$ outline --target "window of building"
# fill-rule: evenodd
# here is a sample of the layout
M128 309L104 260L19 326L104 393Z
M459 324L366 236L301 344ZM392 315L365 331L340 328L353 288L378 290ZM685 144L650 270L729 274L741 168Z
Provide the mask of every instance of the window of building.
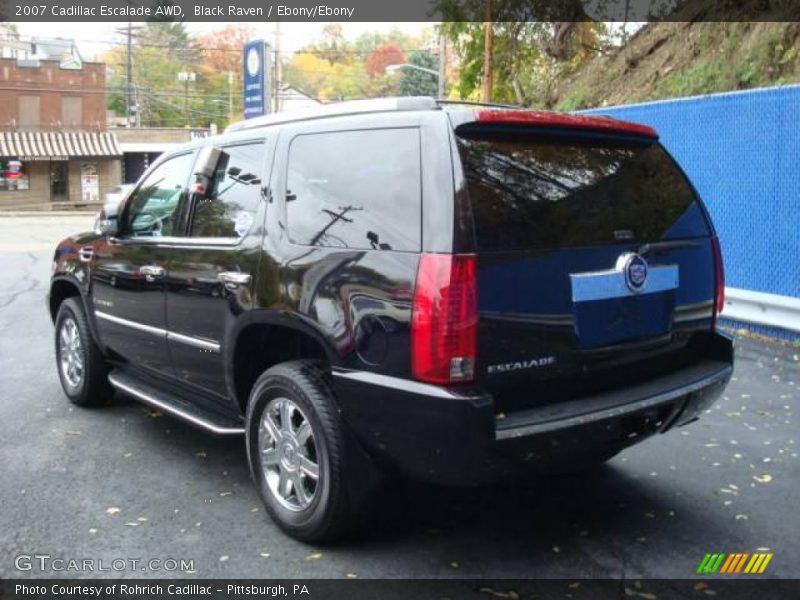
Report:
M17 160L6 160L0 159L0 191L5 191L28 190L30 187L28 171L24 163Z
M419 251L421 244L421 176L419 131L409 128L338 132L302 135L292 141L289 153L286 200L289 237L294 244L364 249Z
M61 122L64 127L73 128L80 128L82 125L82 98L74 96L61 96Z
M40 125L40 97L37 95L22 95L18 97L18 119L17 124L20 129L38 129Z
M198 200L194 210L191 232L192 237L238 238L246 235L251 228L261 199L261 175L264 164L265 143L242 144L223 147L213 177L204 196Z

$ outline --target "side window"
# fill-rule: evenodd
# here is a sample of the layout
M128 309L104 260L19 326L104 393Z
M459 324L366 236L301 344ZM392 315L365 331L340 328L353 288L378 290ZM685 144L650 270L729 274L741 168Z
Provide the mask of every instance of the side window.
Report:
M264 163L265 144L261 142L236 145L223 147L212 179L205 195L196 202L191 231L191 237L212 237L237 238L246 235L252 226L261 198L261 173Z
M187 153L168 159L151 172L132 194L127 203L125 233L131 237L146 237L169 236L180 234L175 229L175 213L181 199L184 195L190 169L193 162L193 154Z
M421 178L419 133L417 129L381 129L300 135L292 141L289 152L286 199L289 240L299 245L406 251L419 251L421 243Z

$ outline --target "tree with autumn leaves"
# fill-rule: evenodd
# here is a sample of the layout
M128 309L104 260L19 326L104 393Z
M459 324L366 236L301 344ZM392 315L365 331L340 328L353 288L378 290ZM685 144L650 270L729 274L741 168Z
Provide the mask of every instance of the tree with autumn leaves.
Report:
M241 88L242 50L244 43L256 35L252 27L232 25L196 38L189 34L182 22L148 22L135 31L132 49L133 85L133 102L138 108L140 125L147 126L180 127L187 124L192 127L206 127L212 122L223 128L232 119L239 120L242 113L242 92ZM100 58L110 68L108 106L119 115L125 115L127 81L126 74L126 46L119 44ZM180 72L194 73L194 79L187 83L177 80Z
M485 70L487 26L491 28L492 83L491 100L533 106L551 106L554 85L608 47L610 35L603 24L586 21L538 21L496 20L489 23L453 20L424 30L416 37L397 31L364 34L349 41L338 24L326 24L319 38L294 53L281 55L283 82L323 102L393 95L436 95L436 77L409 68L386 74L386 66L410 62L429 69L438 68L438 46L434 37L441 32L451 40L446 74L450 99L481 99ZM229 25L200 37L192 37L181 22L148 22L136 30L133 45L133 102L138 108L138 122L144 126L203 127L215 122L220 128L242 117L242 47L257 35L250 26ZM126 91L126 47L121 43L102 57L109 68L109 109L125 115ZM492 0L493 18L504 19L512 15L511 8L531 6L518 0ZM180 72L195 74L188 83L177 79ZM476 11L486 3L474 0Z
M416 95L425 93L423 89L407 81L408 73L386 74L386 67L393 64L405 64L413 53L427 54L432 60L436 60L435 50L432 46L433 28L423 31L420 36L411 36L396 30L385 33L364 34L351 41L345 40L340 26L332 24L324 27L320 39L309 44L294 54L284 67L284 79L290 85L322 101L332 101L407 94Z

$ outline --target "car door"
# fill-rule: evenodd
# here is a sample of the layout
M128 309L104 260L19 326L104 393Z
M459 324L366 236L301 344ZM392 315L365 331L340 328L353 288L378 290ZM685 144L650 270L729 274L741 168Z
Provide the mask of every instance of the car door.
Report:
M252 306L251 292L260 255L266 204L264 199L268 168L272 154L270 141L261 138L223 144L199 154L198 163L210 159L214 164L195 165L196 184L192 186L189 206L187 236L174 245L169 267L166 301L169 334L168 345L178 379L183 383L200 388L217 396L220 404L228 408L226 384L222 354L225 336L241 313Z
M97 245L91 271L91 292L99 338L106 347L133 365L172 375L173 371L167 348L166 335L165 288L166 266L169 256L169 241L183 229L181 216L186 204L186 188L193 158L192 151L168 158L157 164L130 195L120 215L120 230L117 236Z

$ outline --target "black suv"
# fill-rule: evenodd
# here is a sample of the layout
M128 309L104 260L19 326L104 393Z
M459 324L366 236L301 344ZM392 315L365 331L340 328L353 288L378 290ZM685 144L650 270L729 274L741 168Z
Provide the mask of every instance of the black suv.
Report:
M359 509L378 473L395 473L443 484L473 484L527 472L586 470L651 435L695 420L720 394L733 372L732 341L715 330L724 290L721 252L708 215L694 188L649 127L613 119L436 102L428 97L342 103L309 114L267 116L233 125L222 135L197 141L160 157L121 204L101 212L94 232L65 239L56 249L49 298L60 381L69 400L84 407L104 403L118 390L217 435L244 435L252 476L268 512L286 532L300 539L320 541L340 535Z

